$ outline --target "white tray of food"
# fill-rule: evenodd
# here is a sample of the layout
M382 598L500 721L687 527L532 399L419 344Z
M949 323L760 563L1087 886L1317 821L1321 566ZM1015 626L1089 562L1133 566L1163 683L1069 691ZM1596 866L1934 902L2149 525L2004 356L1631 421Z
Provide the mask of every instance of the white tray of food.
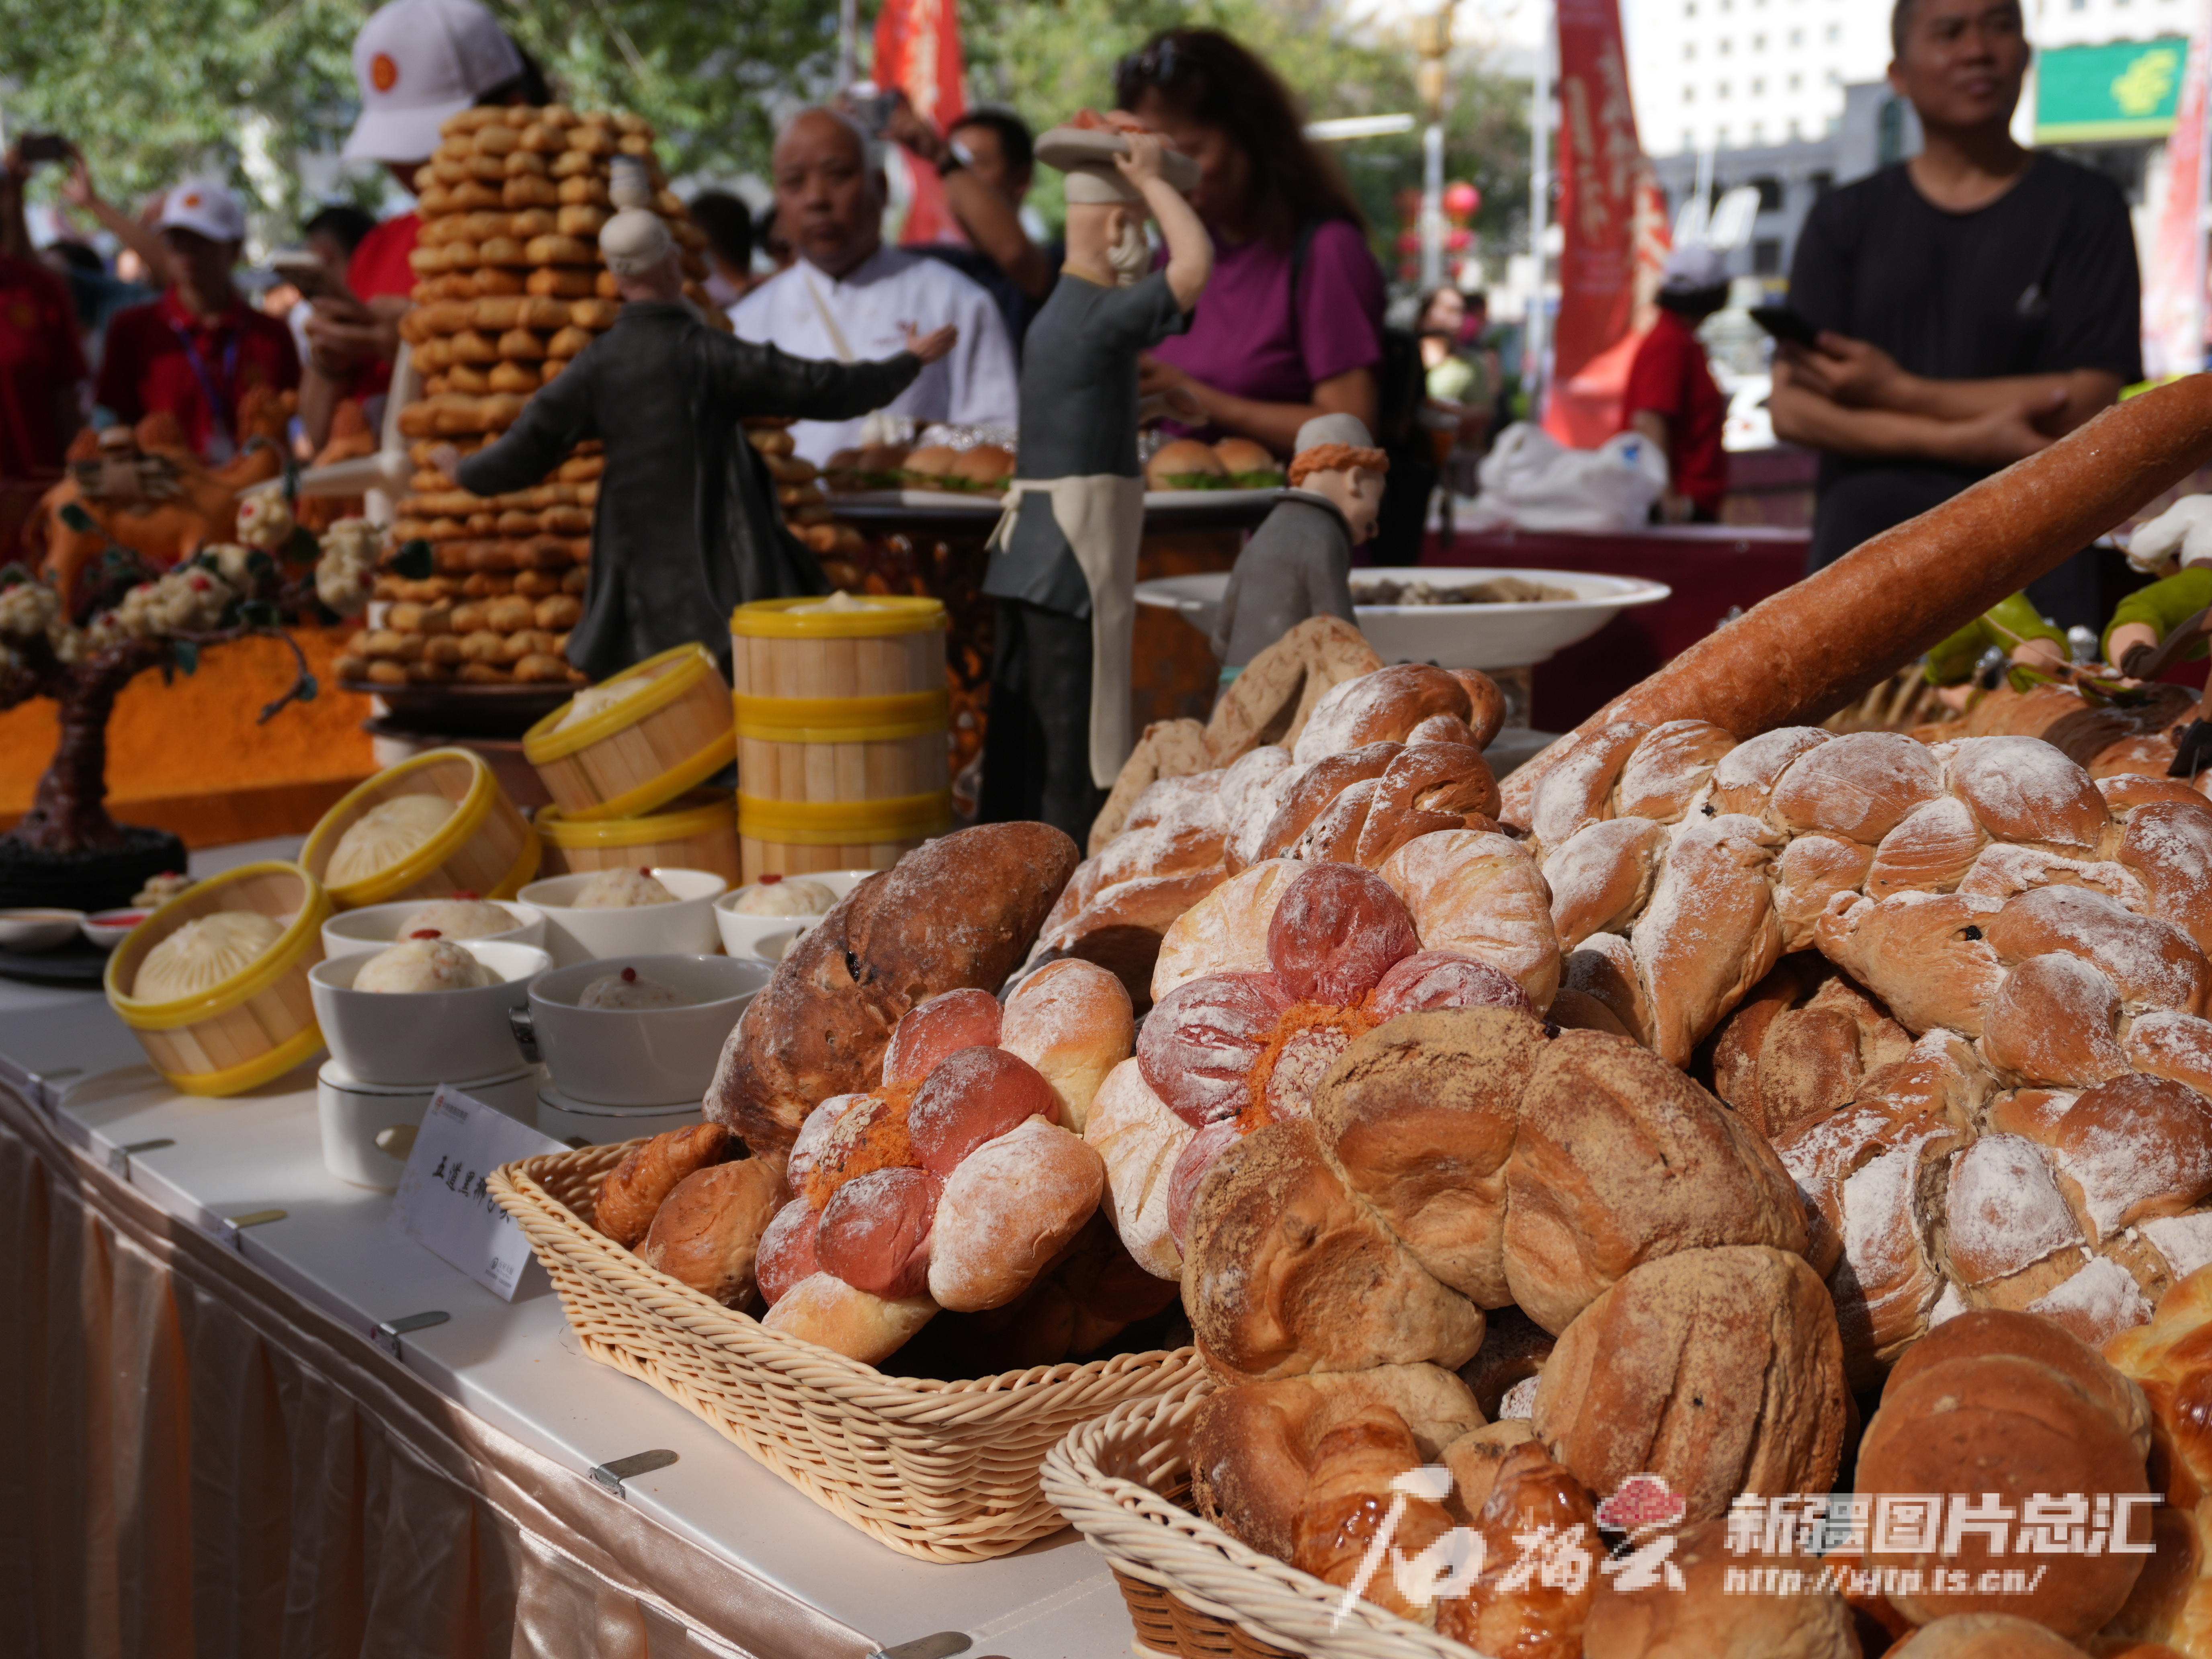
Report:
M1658 603L1672 593L1667 585L1642 579L1535 568L1377 567L1352 572L1356 622L1385 661L1428 661L1446 667L1490 669L1533 665L1595 633L1626 609ZM1138 602L1176 611L1201 632L1210 635L1230 577L1219 572L1153 580L1137 585Z

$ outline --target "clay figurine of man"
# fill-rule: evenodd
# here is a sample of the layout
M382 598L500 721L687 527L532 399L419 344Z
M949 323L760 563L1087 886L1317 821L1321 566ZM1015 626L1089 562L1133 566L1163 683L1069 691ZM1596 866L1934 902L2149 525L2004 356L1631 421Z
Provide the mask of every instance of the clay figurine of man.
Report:
M1056 824L1080 843L1132 746L1129 691L1136 566L1143 523L1144 483L1137 453L1139 355L1182 329L1212 271L1212 246L1182 192L1198 183L1198 166L1117 112L1108 128L1055 128L1036 143L1037 158L1066 173L1066 257L1059 281L1030 327L1022 361L1017 477L1009 481L982 591L999 601L980 813L984 821L1035 819ZM1158 221L1169 258L1158 270L1143 228L1147 213Z
M464 460L447 449L439 464L461 487L483 497L527 488L541 480L580 442L596 439L605 445L584 615L569 635L568 659L594 682L686 641L708 644L728 669L728 616L738 603L830 591L817 563L781 523L772 481L738 426L741 417L764 414L844 421L883 407L956 343L952 327L907 337L907 350L886 360L848 365L802 359L712 331L684 299L678 249L665 222L651 210L641 177L615 181L616 213L599 231L599 247L625 302L615 324L529 400L517 422L496 442Z
M1356 623L1348 579L1352 550L1374 535L1389 462L1359 418L1333 413L1308 420L1299 429L1288 488L1237 557L1210 641L1227 684L1261 652L1303 621L1323 612Z

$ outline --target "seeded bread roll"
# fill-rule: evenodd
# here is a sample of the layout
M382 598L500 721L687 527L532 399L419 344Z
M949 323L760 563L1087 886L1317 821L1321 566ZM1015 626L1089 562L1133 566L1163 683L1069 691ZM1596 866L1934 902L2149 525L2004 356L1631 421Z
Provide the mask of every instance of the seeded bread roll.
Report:
M966 987L994 990L1025 955L1041 922L1077 863L1073 843L1059 830L1038 823L982 825L927 842L888 871L866 879L796 944L732 1031L706 1098L707 1115L738 1131L758 1152L787 1148L812 1104L834 1095L865 1090L875 1085L891 1030L909 1007L944 991Z

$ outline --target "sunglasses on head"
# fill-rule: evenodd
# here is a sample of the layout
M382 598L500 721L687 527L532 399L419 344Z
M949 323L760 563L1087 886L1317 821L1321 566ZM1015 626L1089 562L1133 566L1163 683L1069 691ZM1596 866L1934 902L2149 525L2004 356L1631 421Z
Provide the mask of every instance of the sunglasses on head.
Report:
M1121 58L1115 75L1117 83L1127 82L1158 86L1174 80L1179 62L1176 44L1172 38L1162 38Z

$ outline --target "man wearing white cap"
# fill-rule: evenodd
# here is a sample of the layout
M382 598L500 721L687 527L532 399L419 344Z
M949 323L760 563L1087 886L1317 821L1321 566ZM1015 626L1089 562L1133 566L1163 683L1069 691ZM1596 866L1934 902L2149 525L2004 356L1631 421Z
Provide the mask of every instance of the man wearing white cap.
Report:
M709 329L684 299L678 249L664 222L647 207L651 193L641 167L618 170L610 195L618 210L599 232L599 246L624 301L615 325L528 401L520 419L497 442L464 459L447 447L437 462L462 488L487 497L536 485L581 441L605 444L583 617L568 635L568 660L596 681L688 641L706 643L728 666L730 611L751 600L828 591L819 564L782 526L771 478L737 424L745 416L770 415L844 420L886 404L955 344L950 327L924 337L907 330L901 353L882 361L848 365L795 359L774 346L744 343Z
M246 304L231 283L246 228L244 207L228 186L212 179L188 179L167 191L157 225L172 282L158 301L118 312L111 321L95 399L121 421L132 423L156 410L174 414L194 450L213 464L228 459L238 449L241 400L258 388L278 393L298 385L301 369L289 327Z
M1642 434L1668 458L1669 482L1658 511L1666 522L1716 522L1728 487L1728 465L1722 441L1728 405L1711 375L1704 345L1695 332L1698 324L1726 305L1730 283L1720 254L1710 246L1692 243L1673 250L1667 260L1657 299L1658 319L1638 348L1626 385L1623 403L1623 428Z
M980 811L984 821L1036 819L1055 824L1081 842L1132 747L1130 690L1136 566L1144 520L1144 483L1137 453L1139 356L1185 328L1213 267L1212 240L1182 193L1199 182L1199 166L1126 117L1129 129L1058 127L1039 141L1037 156L1066 173L1066 255L1060 278L1030 326L1022 373L1018 459L982 591L999 602ZM1158 271L1144 227L1148 215L1159 222L1169 258Z
M343 150L345 159L378 161L411 195L416 171L439 147L442 121L462 110L481 104L551 101L542 76L478 0L392 0L372 15L354 41L352 62L362 112ZM349 262L345 293L319 297L306 327L310 355L301 396L301 417L311 440L321 443L338 397L371 398L385 390L398 343L398 324L416 281L410 262L421 224L411 210L382 222L361 242Z

